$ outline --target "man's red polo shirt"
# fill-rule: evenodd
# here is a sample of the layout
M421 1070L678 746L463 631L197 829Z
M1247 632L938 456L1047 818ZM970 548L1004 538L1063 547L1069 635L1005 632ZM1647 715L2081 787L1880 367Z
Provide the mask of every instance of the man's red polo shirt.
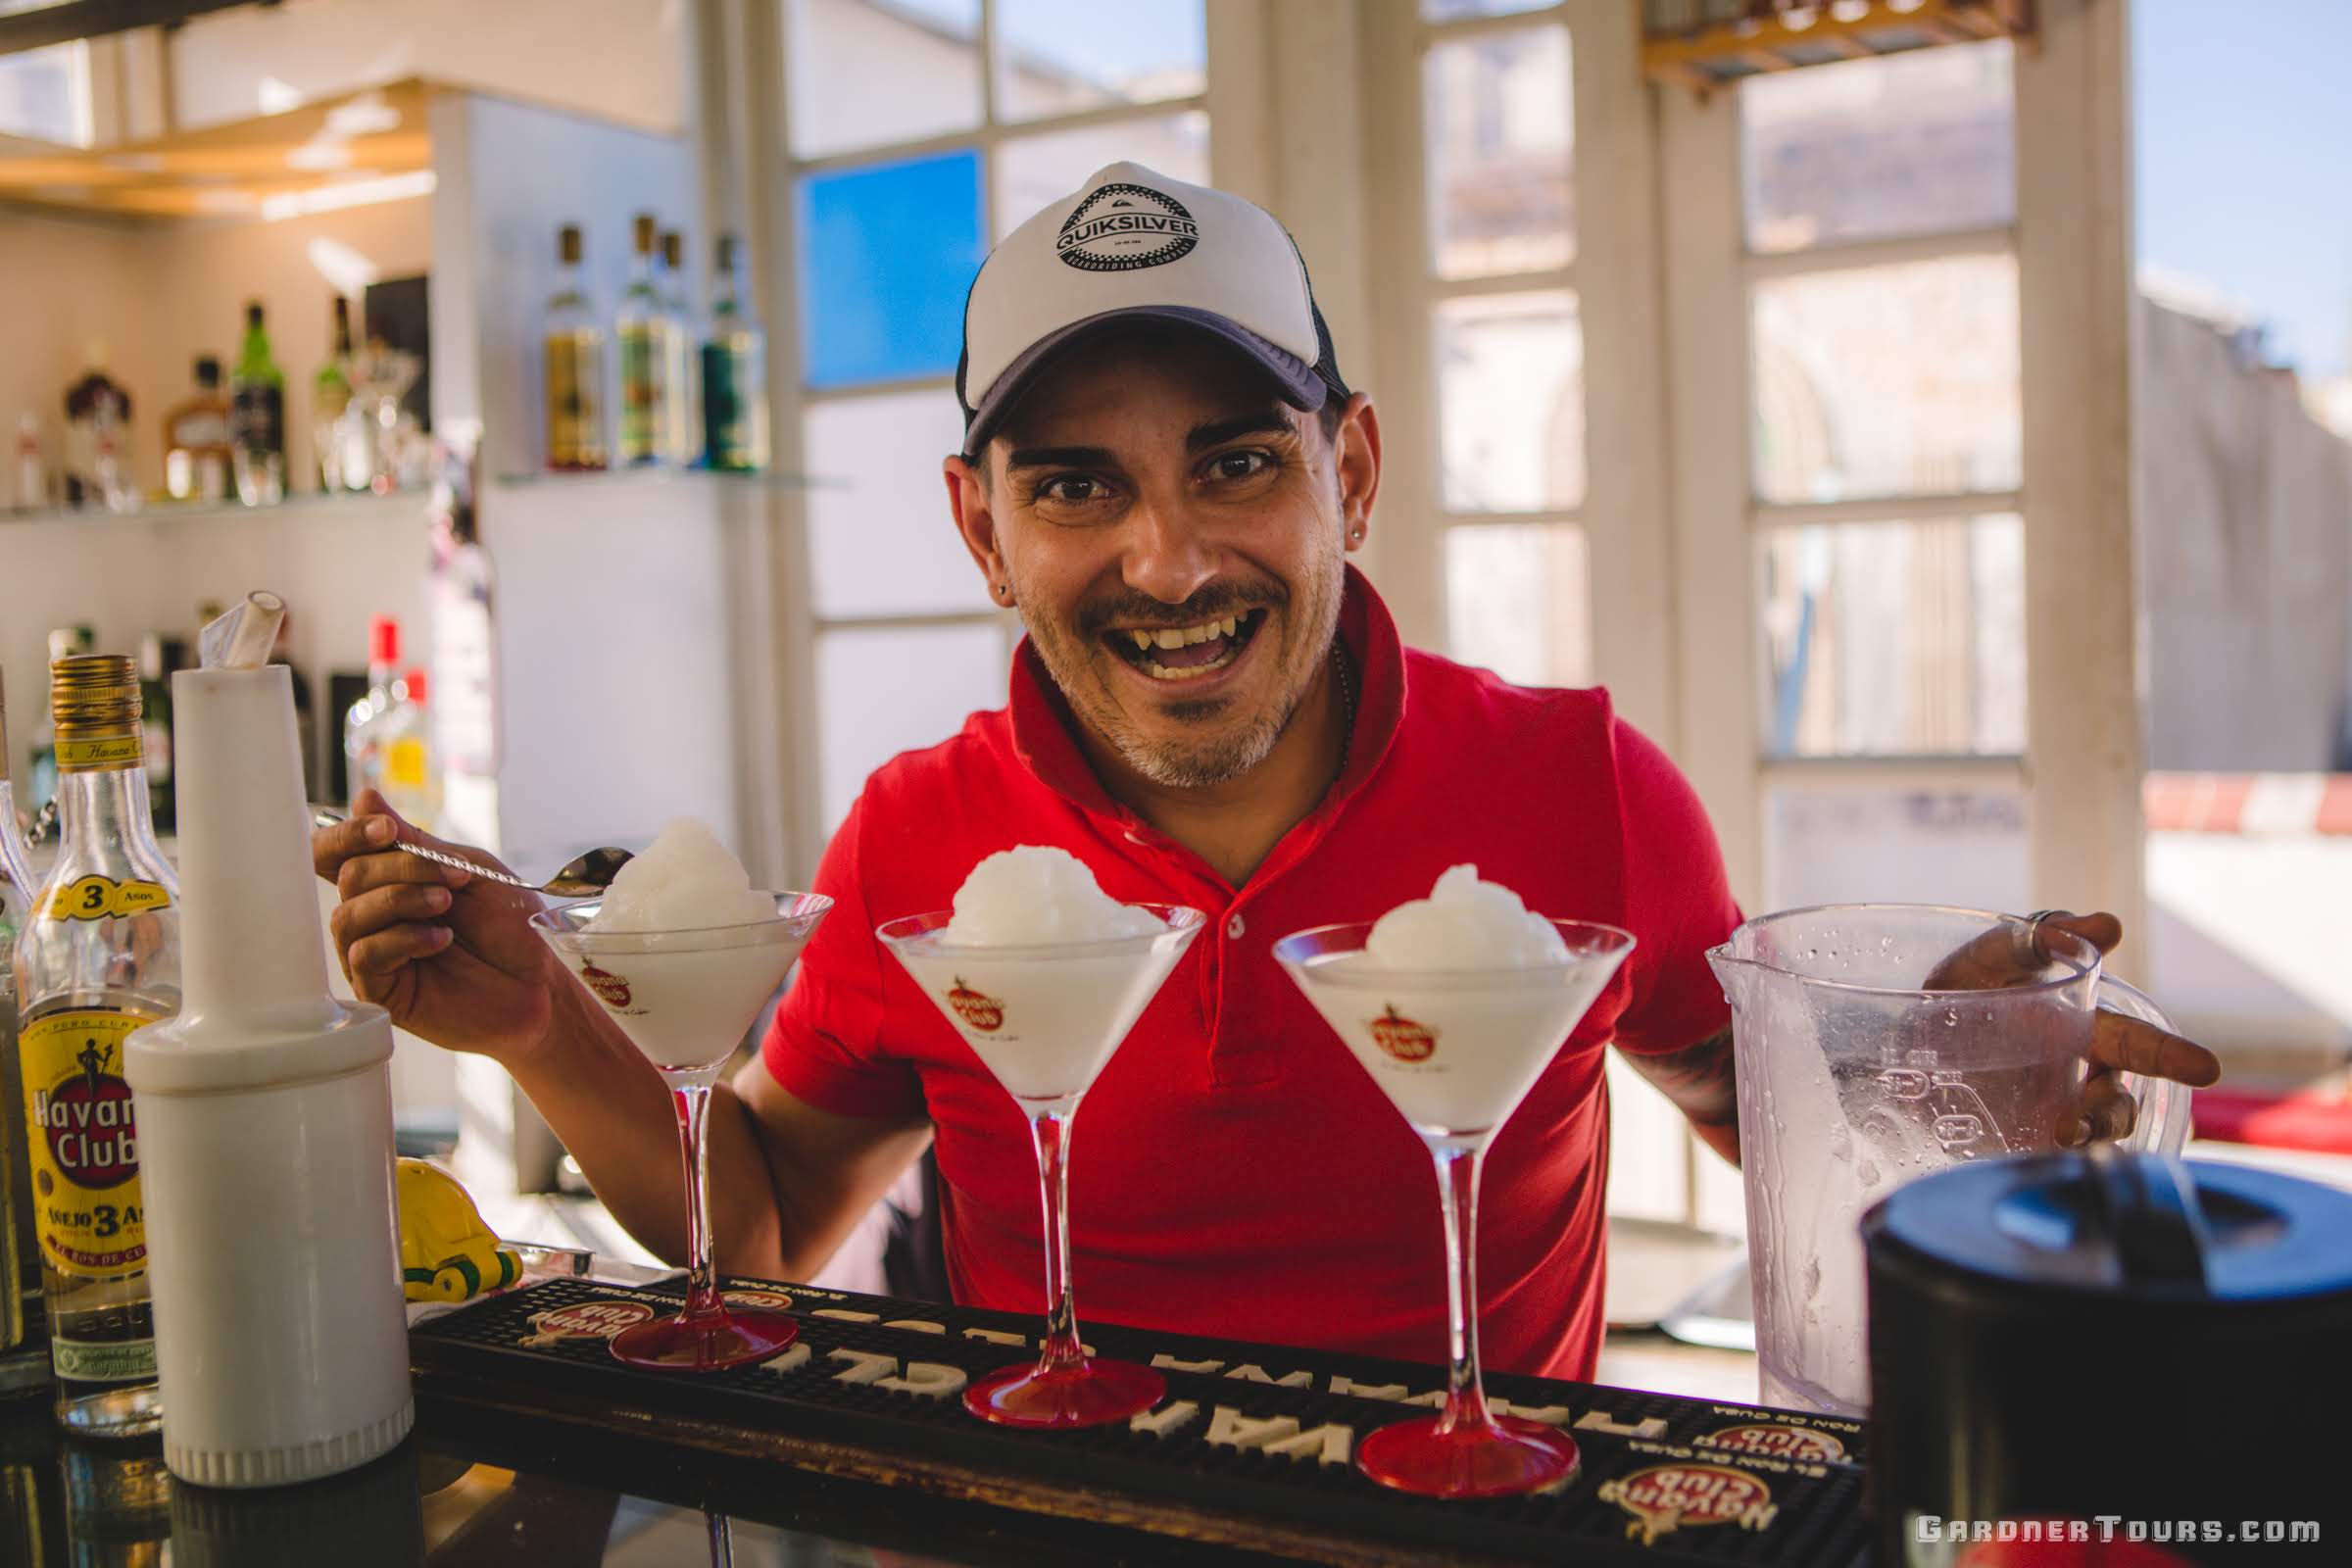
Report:
M955 738L880 767L828 848L815 887L835 900L764 1042L763 1060L783 1087L813 1106L861 1117L927 1115L935 1125L950 1276L957 1299L1004 1309L1043 1311L1041 1213L1032 1147L1021 1111L872 935L879 922L945 906L981 857L1019 844L1057 845L1084 859L1112 898L1201 906L1211 920L1085 1098L1069 1165L1075 1272L1082 1319L1442 1361L1446 1293L1437 1186L1424 1147L1271 957L1275 939L1312 924L1368 919L1428 891L1445 866L1468 860L1546 915L1624 925L1640 945L1491 1147L1479 1220L1483 1348L1492 1367L1575 1378L1591 1376L1602 1327L1602 1221L1608 1128L1602 1047L1638 1054L1688 1047L1722 1027L1728 1008L1701 956L1739 922L1713 834L1689 785L1657 749L1613 715L1604 692L1525 689L1399 644L1386 606L1350 569L1341 629L1361 683L1348 765L1334 789L1239 890L1105 794L1072 737L1069 711L1026 645L1015 657L1008 709L974 714Z

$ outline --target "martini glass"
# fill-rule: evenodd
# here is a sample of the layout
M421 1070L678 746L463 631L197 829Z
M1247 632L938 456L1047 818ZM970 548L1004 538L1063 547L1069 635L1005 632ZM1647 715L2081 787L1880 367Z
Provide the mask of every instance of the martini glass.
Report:
M962 1401L973 1414L997 1424L1035 1429L1080 1427L1124 1419L1153 1405L1165 1392L1164 1379L1149 1367L1091 1357L1080 1343L1071 1278L1066 1165L1072 1122L1082 1097L1203 925L1204 914L1191 907L1138 904L1165 928L1133 937L1039 945L956 944L950 939L948 910L889 921L876 933L1028 1116L1039 1164L1046 1246L1047 1331L1037 1362L1003 1369L967 1386Z
M1364 952L1371 923L1324 926L1290 935L1274 945L1276 957L1431 1151L1441 1194L1448 1267L1449 1391L1441 1413L1380 1428L1357 1447L1357 1465L1372 1480L1404 1492L1449 1498L1492 1496L1539 1490L1570 1479L1580 1465L1578 1447L1567 1435L1541 1423L1493 1415L1483 1394L1477 1346L1476 1203L1483 1153L1496 1129L1509 1117L1635 943L1630 934L1605 925L1552 920L1567 949L1566 957L1539 966L1417 972L1383 967Z
M774 893L772 918L706 929L602 932L588 929L603 901L573 903L532 915L531 924L595 996L660 1073L671 1096L678 1123L688 1206L689 1294L681 1313L625 1328L610 1342L612 1355L626 1364L662 1370L710 1371L765 1358L790 1346L798 1336L797 1323L788 1312L728 1308L717 1290L707 1186L708 1102L720 1068L780 984L832 901L819 895Z

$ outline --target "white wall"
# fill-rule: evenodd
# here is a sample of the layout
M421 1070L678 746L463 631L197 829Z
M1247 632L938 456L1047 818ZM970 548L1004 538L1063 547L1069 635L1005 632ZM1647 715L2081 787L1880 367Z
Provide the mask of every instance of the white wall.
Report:
M2347 626L2352 620L2352 447L2307 414L2294 375L2246 361L2217 325L2143 299L2139 311L2139 451L2146 605L2149 630L2150 765L2160 770L2314 771L2330 768L2347 702Z
M683 123L685 0L288 0L275 8L243 7L192 20L173 34L170 44L178 122L184 128L231 121L345 90L416 75L593 113L647 128L675 129Z

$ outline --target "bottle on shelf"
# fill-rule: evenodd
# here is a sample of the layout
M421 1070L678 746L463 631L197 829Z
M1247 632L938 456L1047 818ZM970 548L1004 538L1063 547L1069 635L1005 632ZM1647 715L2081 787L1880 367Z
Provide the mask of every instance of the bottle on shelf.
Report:
M16 950L26 1141L39 1203L37 1219L58 1418L68 1431L92 1436L134 1436L156 1430L160 1418L137 1146L122 1048L131 1030L174 1015L180 999L177 879L155 843L144 773L139 680L130 658L84 654L53 664L51 708L57 730L61 844Z
M427 679L422 668L411 668L404 673L381 728L382 769L378 787L388 803L407 820L428 831L436 829L441 802L441 780L431 747L430 718L426 709Z
M239 358L231 375L233 468L238 496L246 506L274 505L285 495L284 376L272 358L261 301L251 301L246 308L246 328Z
M20 415L14 448L14 505L19 511L33 512L46 510L51 504L47 467L41 446L41 428L38 415L28 410Z
M615 336L619 357L621 399L615 463L622 466L654 464L662 458L662 436L673 392L667 382L667 317L655 282L656 220L652 214L639 214L634 220L635 252L629 280L616 317Z
M547 307L544 333L547 466L562 471L601 470L607 466L605 396L604 331L586 296L582 272L582 232L578 224L564 224L559 232L560 282Z
M89 351L90 368L68 389L65 402L68 418L65 472L65 502L72 509L94 508L120 512L135 510L140 499L128 476L128 425L132 409L127 393L106 373L106 346L94 342Z
M220 391L221 374L219 359L209 355L196 358L193 368L195 388L191 395L166 414L164 424L166 491L173 500L184 502L221 502L228 496L231 460L231 407Z
M157 832L168 834L174 830L172 776L171 666L167 662L166 638L152 631L141 637L138 659L142 727L145 740L145 767L151 821Z
M349 298L339 295L333 301L333 324L330 354L314 376L311 437L318 486L322 494L335 495L350 487L349 459L346 421L352 411L353 387L350 372L353 351ZM364 475L357 489L367 487Z
M737 236L723 233L717 244L710 337L703 346L701 370L706 461L712 469L756 473L768 464L768 433L763 330L739 291Z
M11 957L17 935L28 919L34 885L19 830L10 778L4 689L0 691L0 1368L13 1368L15 1357L39 1353L39 1252L35 1238L30 1168L25 1147L22 1077L18 1056L19 1014ZM0 1376L0 1387L15 1380Z
M370 623L368 694L351 706L344 718L343 735L349 798L353 802L367 789L384 790L384 755L388 722L398 700L397 675L400 657L399 623L394 617L378 615Z
M703 427L696 362L699 336L690 300L681 234L673 230L661 234L663 263L662 289L665 310L665 385L671 391L665 409L663 443L665 459L681 466L697 466L703 456Z
M45 691L40 719L34 730L24 807L27 811L38 813L55 800L57 777L55 717ZM90 653L95 649L94 627L84 623L70 627L51 629L47 639L48 658L51 668L61 660Z

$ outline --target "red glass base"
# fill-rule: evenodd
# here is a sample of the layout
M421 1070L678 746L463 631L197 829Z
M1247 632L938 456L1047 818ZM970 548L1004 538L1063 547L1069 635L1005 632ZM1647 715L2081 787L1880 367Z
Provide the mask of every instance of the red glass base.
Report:
M1152 1407L1165 1395L1165 1379L1150 1368L1125 1362L1094 1359L1042 1374L1031 1364L1004 1368L968 1385L962 1396L964 1406L977 1417L994 1423L1027 1429L1076 1428L1123 1420Z
M679 1315L635 1325L616 1334L610 1342L611 1354L626 1364L658 1370L702 1372L717 1370L766 1358L790 1347L800 1337L797 1321L789 1313L750 1308L728 1308L720 1316L693 1322Z
M1443 1414L1394 1424L1376 1431L1357 1445L1356 1463L1362 1473L1384 1486L1418 1494L1449 1498L1485 1497L1534 1492L1569 1481L1581 1466L1580 1450L1574 1441L1554 1428L1523 1419L1504 1417L1488 1426L1462 1425L1445 1432Z

